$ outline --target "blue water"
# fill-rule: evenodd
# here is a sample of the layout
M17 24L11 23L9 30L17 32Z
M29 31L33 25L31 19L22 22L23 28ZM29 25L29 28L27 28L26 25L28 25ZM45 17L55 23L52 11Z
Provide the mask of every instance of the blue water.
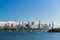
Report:
M22 31L24 30L16 31L2 31L4 30L0 31L0 40L60 40L60 32L52 33L51 31L51 33L43 31L35 31L37 30L31 31Z

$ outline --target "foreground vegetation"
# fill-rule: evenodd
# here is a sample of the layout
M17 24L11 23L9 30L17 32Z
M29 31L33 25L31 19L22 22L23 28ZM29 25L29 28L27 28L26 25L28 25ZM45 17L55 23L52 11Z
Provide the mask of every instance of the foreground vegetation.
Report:
M60 28L54 28L49 30L47 31L49 32L60 32Z

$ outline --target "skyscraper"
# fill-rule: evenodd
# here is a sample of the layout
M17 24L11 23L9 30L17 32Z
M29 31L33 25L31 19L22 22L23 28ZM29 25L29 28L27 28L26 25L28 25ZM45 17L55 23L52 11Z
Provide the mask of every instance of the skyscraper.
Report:
M28 24L27 22L26 26L29 30L30 28L30 22L28 20Z
M49 27L51 27L51 24L49 24Z
M54 27L54 22L52 22L52 30Z
M40 20L38 24L38 29L40 29Z
M29 27L30 23L28 20L28 25Z
M31 22L31 25L34 25L34 22Z

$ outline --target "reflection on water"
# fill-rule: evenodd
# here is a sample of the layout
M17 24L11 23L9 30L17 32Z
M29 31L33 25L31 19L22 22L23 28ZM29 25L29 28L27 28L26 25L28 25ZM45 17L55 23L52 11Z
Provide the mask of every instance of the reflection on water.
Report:
M0 32L0 40L60 40L60 33L52 33L51 31L51 33L43 31L34 30L30 30L29 32L29 30L25 31L22 30L18 31L13 31L9 30L11 31L8 31L4 30L6 31L3 30L1 31Z

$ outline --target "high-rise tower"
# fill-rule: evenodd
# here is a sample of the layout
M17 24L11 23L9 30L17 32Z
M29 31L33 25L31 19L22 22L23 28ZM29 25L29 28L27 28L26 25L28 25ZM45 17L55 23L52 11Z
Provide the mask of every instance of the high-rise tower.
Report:
M38 24L38 29L40 29L40 20Z
M54 27L54 22L52 22L52 30Z
M31 22L31 25L34 25L34 22Z

